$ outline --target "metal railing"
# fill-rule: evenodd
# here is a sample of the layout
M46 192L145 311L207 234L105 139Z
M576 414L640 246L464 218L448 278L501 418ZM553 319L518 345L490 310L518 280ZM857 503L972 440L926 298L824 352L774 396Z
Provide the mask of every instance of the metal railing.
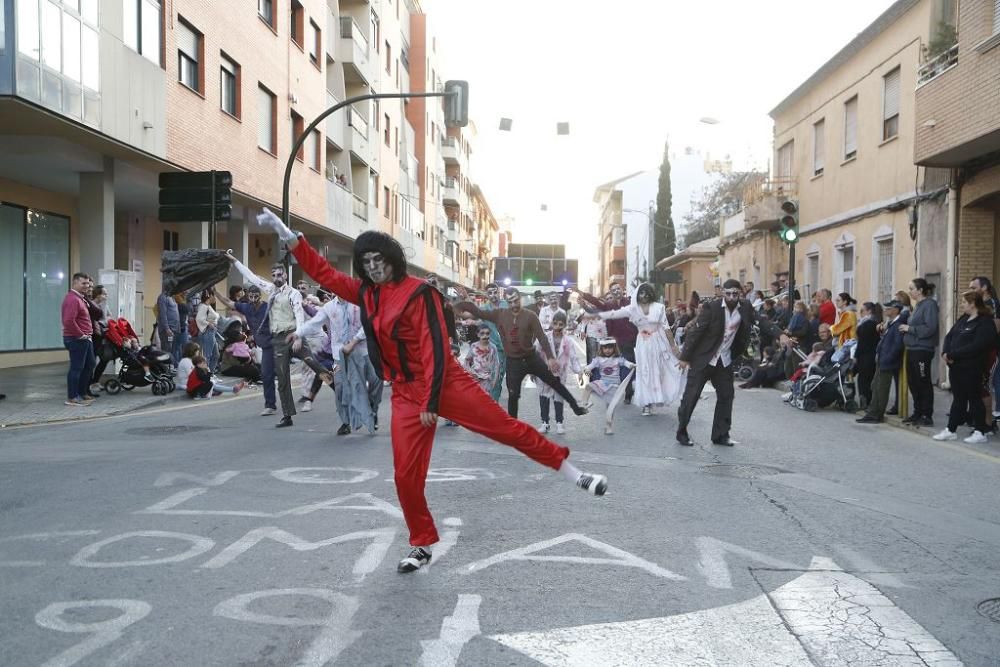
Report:
M932 80L958 64L958 43L954 46L918 67L917 78L917 88Z
M354 216L366 221L368 220L368 207L367 202L354 193L353 197L352 208L352 212Z
M747 183L744 188L743 199L744 206L749 206L759 202L769 196L790 196L796 193L796 180L791 177L785 177L767 178L762 176Z

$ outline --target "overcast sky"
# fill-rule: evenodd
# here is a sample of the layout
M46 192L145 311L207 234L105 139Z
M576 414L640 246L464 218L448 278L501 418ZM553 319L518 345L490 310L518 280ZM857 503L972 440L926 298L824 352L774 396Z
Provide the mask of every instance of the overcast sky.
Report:
M673 147L693 146L719 157L730 153L738 166L767 166L771 151L772 124L767 114L781 100L893 3L889 0L840 0L834 3L815 0L697 0L622 0L599 2L591 0L421 0L445 62L444 77L470 80L471 115L479 130L471 170L497 216L513 215L515 242L567 242L569 255L581 259L581 284L596 270L597 212L592 200L595 186L639 170L658 168L667 137ZM513 132L499 132L499 118L513 118ZM570 122L570 136L556 136L556 122ZM715 126L698 123L703 116L720 120Z

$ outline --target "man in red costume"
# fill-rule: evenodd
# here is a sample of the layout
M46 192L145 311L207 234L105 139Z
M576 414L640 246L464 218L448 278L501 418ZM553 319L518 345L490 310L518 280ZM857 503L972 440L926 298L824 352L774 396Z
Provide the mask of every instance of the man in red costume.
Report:
M360 308L371 362L380 376L393 382L392 395L391 433L397 493L410 534L411 552L398 564L398 572L412 572L431 561L431 547L439 538L423 492L439 414L470 430L513 447L539 463L559 471L578 487L598 497L607 491L606 476L582 473L567 460L569 450L542 437L536 429L507 415L450 354L442 294L424 281L408 276L404 249L388 234L366 231L355 240L353 253L354 279L336 270L299 235L287 228L279 218L265 208L257 223L274 231L292 252L302 269L324 288Z

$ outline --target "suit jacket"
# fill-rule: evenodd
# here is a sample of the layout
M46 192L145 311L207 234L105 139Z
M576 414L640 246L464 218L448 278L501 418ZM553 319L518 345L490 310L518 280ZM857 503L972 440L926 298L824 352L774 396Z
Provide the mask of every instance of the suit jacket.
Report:
M679 359L689 362L694 370L707 367L721 346L725 331L724 299L718 299L705 305L693 325L685 333L683 348ZM741 299L737 307L741 317L740 325L731 347L731 355L733 359L746 356L752 327L756 322L766 333L776 337L782 333L779 328L769 321L763 318L759 320L748 302Z

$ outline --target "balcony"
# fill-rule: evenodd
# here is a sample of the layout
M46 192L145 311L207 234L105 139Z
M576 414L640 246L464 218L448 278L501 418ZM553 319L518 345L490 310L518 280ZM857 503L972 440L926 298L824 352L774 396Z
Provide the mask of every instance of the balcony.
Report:
M768 230L776 227L781 216L781 204L787 199L795 196L797 191L795 178L787 177L778 177L770 179L762 178L748 184L744 191L744 206L745 228L749 230L758 229Z
M367 165L371 165L371 148L369 140L369 134L370 130L366 115L353 106L347 109L347 123L348 127L345 133L345 148L350 151L352 157Z
M368 205L366 201L354 193L353 197L352 212L353 216L362 220L367 221L368 219Z
M445 206L461 206L461 189L456 178L445 178L444 186L442 189L442 201Z
M345 65L345 82L350 83L359 83L367 85L372 81L374 64L371 57L371 50L364 31L352 17L342 16L340 20L339 39L336 46L335 60L341 62Z
M917 82L917 88L921 87L954 67L958 65L958 43L954 46L918 67Z
M446 165L459 165L460 148L459 150L457 139L452 137L446 137L441 144L441 154Z
M458 228L459 226L457 220L452 219L447 222L447 237L448 241L458 243Z
M347 127L347 123L345 122L346 110L341 110L327 117L325 121L326 139L340 150L344 150L346 147L345 131ZM327 104L328 108L340 102L331 92L327 91Z

